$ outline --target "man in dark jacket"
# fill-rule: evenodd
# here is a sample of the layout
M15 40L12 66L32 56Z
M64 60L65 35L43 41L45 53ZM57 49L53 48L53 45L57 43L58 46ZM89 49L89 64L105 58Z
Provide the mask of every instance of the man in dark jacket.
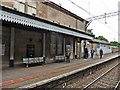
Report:
M100 58L102 58L103 54L103 50L101 48L100 50Z
M89 49L85 48L85 56L86 60L88 57L88 50Z

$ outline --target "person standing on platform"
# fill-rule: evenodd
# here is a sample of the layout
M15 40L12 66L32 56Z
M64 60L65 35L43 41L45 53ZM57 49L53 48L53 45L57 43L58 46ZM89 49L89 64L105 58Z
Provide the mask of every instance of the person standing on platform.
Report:
M85 51L85 57L87 60L88 56L88 50L86 46Z
M100 58L104 57L103 56L103 51L104 50L100 49Z
M93 48L91 51L91 58L93 58L95 50L94 52Z
M69 48L68 47L66 54L66 56L67 60L66 60L69 64L70 62L70 56L71 52Z

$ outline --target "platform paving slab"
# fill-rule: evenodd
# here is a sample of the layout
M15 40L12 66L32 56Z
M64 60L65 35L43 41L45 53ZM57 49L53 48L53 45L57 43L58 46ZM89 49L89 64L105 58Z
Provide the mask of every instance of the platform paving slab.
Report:
M99 62L109 58L115 57L114 56L119 54L117 53L112 53L114 54L103 55L105 56L101 59L100 59L97 57L93 59L77 59L71 60L71 63L62 62L60 63L55 63L43 65L30 67L27 68L23 67L12 68L4 69L2 73L3 82L0 83L3 85L3 88L15 88L25 85L36 82L54 77L68 72L78 69L82 67L85 67L91 64Z

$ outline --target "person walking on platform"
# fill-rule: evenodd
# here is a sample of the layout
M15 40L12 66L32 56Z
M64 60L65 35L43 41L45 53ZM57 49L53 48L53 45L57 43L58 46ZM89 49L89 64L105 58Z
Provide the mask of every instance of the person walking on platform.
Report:
M104 57L103 56L103 51L104 50L100 49L100 58Z
M91 58L93 58L95 50L94 52L93 48L91 51Z
M89 49L85 48L85 56L86 60L88 57L88 50Z
M67 59L66 62L70 63L70 53L71 55L70 49L67 49L66 56Z

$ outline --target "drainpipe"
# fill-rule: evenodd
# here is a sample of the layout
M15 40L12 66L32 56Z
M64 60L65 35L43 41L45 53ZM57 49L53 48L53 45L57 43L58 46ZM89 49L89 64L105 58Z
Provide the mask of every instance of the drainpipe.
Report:
M14 67L14 40L15 32L15 28L13 27L11 27L11 31L10 42L10 54L9 67Z
M45 38L46 40L45 36L45 31L43 34L43 57L45 62L45 47L46 49L45 45L46 47Z

